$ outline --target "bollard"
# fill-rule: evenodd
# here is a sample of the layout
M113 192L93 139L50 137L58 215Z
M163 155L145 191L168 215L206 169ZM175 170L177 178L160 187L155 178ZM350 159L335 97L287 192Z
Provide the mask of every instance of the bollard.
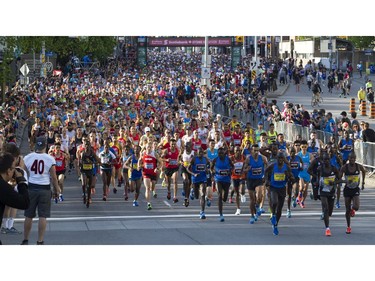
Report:
M355 108L355 98L351 98L350 102L349 113L354 113L356 111Z
M362 100L361 109L361 116L366 116L366 101L364 100Z
M370 117L368 118L372 119L375 119L375 103L371 103L370 106Z

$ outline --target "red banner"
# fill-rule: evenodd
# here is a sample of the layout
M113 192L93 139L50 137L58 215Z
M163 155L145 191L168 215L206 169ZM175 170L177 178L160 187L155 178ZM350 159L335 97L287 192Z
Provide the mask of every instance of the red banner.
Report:
M183 47L204 46L205 44L205 38L203 37L195 37L187 38L189 37L173 38L162 37L158 38L148 37L147 43L148 47L156 47L160 46L171 47ZM232 37L220 37L215 38L209 38L208 41L208 45L211 46L231 46L232 44Z

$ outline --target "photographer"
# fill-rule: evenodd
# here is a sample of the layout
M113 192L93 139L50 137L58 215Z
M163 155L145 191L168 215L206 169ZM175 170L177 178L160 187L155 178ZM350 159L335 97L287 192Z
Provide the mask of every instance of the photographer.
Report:
M27 182L22 173L15 167L16 163L16 159L12 155L8 153L2 153L0 156L0 215L2 219L5 206L7 206L19 209L27 209L30 203ZM14 180L17 185L17 192L8 182ZM0 240L0 245L2 244ZM1 221L0 224L1 227Z

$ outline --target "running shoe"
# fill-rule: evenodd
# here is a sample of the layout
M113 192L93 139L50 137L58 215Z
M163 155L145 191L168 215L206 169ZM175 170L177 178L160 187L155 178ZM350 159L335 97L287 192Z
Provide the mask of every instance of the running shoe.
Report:
M126 202L129 198L127 195L124 195L124 199Z
M258 217L255 213L254 218L256 222L258 219Z
M205 212L204 211L200 211L200 219L206 219Z
M273 233L276 237L279 233L277 226L274 225L272 226L273 230Z
M340 203L338 201L335 206L336 208L340 208Z
M189 200L185 198L184 201L183 206L188 207L189 205Z
M117 187L121 187L121 181L119 181L117 185ZM114 187L114 189L115 189L115 188ZM117 190L116 189L116 191L117 191ZM114 191L114 193L115 193L115 192Z
M152 207L151 203L148 203L147 206L147 210L151 210L152 208Z
M350 234L351 232L351 227L347 227L346 232L346 234Z
M324 220L324 213L322 212L320 216L320 220Z
M331 232L329 228L327 228L325 232L326 237L327 236L331 236Z
M165 179L163 179L162 183L162 187L167 187L167 185Z
M107 200L107 198L104 194L102 200L105 201Z
M181 195L183 197L185 197L185 192L186 191L182 190Z
M79 181L81 181L81 177L79 175L78 180Z
M260 206L260 210L262 214L265 213L265 210L261 207Z
M29 240L25 239L21 242L21 245L28 245L28 241Z
M138 207L139 205L137 201L135 199L133 202L133 207Z
M275 226L277 223L276 215L272 215L272 216L270 220L272 225Z
M1 234L7 234L8 233L8 229L4 227L1 227Z
M211 205L211 200L210 199L206 199L207 208L208 207L212 206Z
M59 196L59 200L60 202L64 201L63 195L61 193Z
M292 197L292 205L294 209L297 205L296 200L296 198L295 197Z
M15 227L11 227L10 229L7 229L7 234L22 234L22 232L17 230Z
M171 193L169 191L167 194L167 199L170 200L171 198Z
M57 205L58 201L58 197L55 197L54 200L54 201Z
M36 245L44 245L44 241L37 241Z
M291 212L288 208L286 215L287 218L291 218Z
M355 216L355 211L356 210L352 209L350 211L350 216L353 217Z
M241 202L244 203L246 202L246 196L241 194L240 196L241 198Z
M190 200L194 200L195 196L194 189L191 189L190 196Z
M261 216L262 212L261 213L261 209L262 208L258 207L256 212L258 216Z
M177 203L179 201L178 198L174 197L173 199L173 203Z
M229 203L234 203L232 198L229 198Z
M249 224L254 224L255 222L255 217L253 216L251 216L249 222Z
M117 190L114 186L113 191L113 193L116 194L117 192ZM121 186L121 185L120 184L120 186Z
M96 189L95 188L91 188L91 193L93 196L96 192ZM109 190L109 189L108 187L107 190L107 194Z
M220 222L224 222L225 220L223 215L220 215L219 218Z
M241 214L241 210L239 209L237 209L235 213L235 215L240 215Z
M312 191L311 193L310 191L310 199L312 199L313 201L314 197Z
M153 193L153 198L157 198L157 194L154 190Z
M304 202L300 202L300 206L301 208L305 208L305 206Z

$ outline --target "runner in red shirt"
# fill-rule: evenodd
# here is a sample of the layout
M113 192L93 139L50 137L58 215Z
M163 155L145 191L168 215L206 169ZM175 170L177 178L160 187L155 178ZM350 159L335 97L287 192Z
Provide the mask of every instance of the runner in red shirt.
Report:
M153 145L150 141L146 146L143 156L139 159L137 167L138 170L142 169L142 173L146 190L145 191L145 195L147 203L147 209L150 210L152 209L151 200L152 187L155 183L156 185L157 175L157 170L159 170L158 163L160 162L157 157L154 151L153 150Z
M173 198L173 202L176 203L178 202L177 195L178 182L177 182L179 166L179 151L176 146L176 140L171 138L170 143L170 147L164 150L163 155L163 156L165 163L165 173L164 171L167 181L167 186L168 192L167 199L170 200L171 198L171 192L170 190L172 181L173 179L174 188L173 192L174 194Z
M235 146L241 146L242 143L243 135L241 131L241 128L239 124L237 124L236 126L235 124L235 128L233 133L232 134L232 138Z
M193 135L193 137L191 141L192 145L192 149L193 149L195 153L197 153L200 147L201 149L202 145L202 141L199 137L198 131L196 130L194 130Z
M54 148L55 149L51 152L51 156L55 158L56 164L55 168L56 170L56 174L58 179L58 183L60 188L60 192L59 196L55 191L54 196L55 201L57 204L57 200L62 201L64 200L63 195L63 187L66 169L67 160L67 154L66 156L65 152L61 151L61 143L55 143Z

